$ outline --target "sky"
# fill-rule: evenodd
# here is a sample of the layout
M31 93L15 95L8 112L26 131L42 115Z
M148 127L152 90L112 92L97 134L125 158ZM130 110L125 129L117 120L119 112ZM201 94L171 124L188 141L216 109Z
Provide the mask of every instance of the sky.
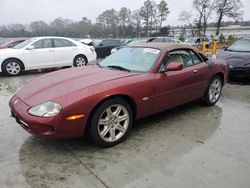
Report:
M33 21L42 20L48 23L52 21L57 17L68 18L78 22L82 17L86 17L94 22L99 14L108 9L113 8L117 10L124 6L132 10L139 9L143 4L145 0L0 0L0 25L6 25L16 23L28 24ZM192 8L192 4L193 0L167 0L168 5L170 9L170 14L165 24L174 25L179 25L183 24L178 20L179 15L181 11L185 10L193 14L195 18L195 12ZM243 17L244 20L250 20L250 0L241 0L244 5L242 9L245 13ZM159 4L160 0L154 0ZM215 21L213 18L209 21Z

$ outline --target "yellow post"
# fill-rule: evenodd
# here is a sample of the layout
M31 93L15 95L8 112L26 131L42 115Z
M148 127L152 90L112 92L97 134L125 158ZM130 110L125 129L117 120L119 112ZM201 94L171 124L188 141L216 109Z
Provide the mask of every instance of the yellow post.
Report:
M206 40L203 41L203 46L202 53L205 54L206 52Z
M217 40L215 38L213 41L213 47L212 54L216 55L217 49Z

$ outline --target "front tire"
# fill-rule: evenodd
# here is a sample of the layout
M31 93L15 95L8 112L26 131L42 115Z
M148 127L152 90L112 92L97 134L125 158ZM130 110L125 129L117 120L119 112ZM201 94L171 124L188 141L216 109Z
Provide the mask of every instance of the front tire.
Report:
M22 64L19 60L13 59L9 59L5 61L4 61L2 65L2 69L5 75L11 76L15 76L21 74L23 70Z
M222 80L219 76L215 76L210 83L208 87L204 96L204 101L205 105L211 106L216 104L219 99L221 95L222 89Z
M87 58L83 55L79 55L75 57L73 62L73 66L76 67L86 66L88 63Z
M116 99L111 99L101 104L95 112L90 122L89 133L90 138L92 142L99 146L106 147L110 147L118 144L124 140L128 134L129 131L132 125L133 118L133 114L130 106L127 102L122 99L118 98L114 98Z

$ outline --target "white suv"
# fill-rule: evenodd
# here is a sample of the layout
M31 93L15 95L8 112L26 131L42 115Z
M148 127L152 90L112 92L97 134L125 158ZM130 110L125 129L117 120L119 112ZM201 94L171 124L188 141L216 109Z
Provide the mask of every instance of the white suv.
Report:
M17 75L26 70L49 68L68 66L83 66L88 64L86 63L96 60L97 55L94 48L88 46L74 40L68 38L60 37L39 37L35 38L32 38L18 45L11 49L4 49L0 51L0 71L8 75Z

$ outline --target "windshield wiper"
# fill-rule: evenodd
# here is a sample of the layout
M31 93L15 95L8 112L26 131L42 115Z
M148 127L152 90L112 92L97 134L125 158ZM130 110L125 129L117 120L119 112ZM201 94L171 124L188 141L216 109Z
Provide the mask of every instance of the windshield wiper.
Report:
M111 65L107 66L107 67L120 70L131 72L132 71L128 69L121 66L114 65Z

